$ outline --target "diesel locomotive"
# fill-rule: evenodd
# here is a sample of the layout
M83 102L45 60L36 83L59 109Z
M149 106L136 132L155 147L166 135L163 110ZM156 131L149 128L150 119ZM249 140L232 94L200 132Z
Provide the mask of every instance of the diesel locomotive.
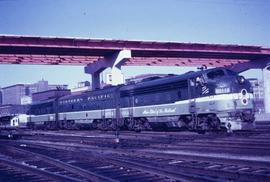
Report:
M228 69L224 68L215 68L191 72L180 75L169 75L165 77L152 77L135 84L119 85L82 93L77 95L68 95L37 103L32 104L28 112L28 127L35 128L39 127L44 128L51 128L56 126L63 129L71 129L84 127L105 130L111 130L117 128L132 130L142 130L175 128L200 131L219 130L223 129L230 130L249 130L253 128L254 120L254 106L252 90L250 82L243 77Z

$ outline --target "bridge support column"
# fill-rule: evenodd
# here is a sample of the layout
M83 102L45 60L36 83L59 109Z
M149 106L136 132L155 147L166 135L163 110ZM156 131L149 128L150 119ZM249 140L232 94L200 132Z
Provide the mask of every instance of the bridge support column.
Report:
M91 81L92 86L91 84L92 87L92 90L99 88L100 88L100 73L104 70L98 70L100 71L93 72L91 75L92 79L91 77L92 80Z
M270 64L264 68L263 71L263 76L264 92L264 101L265 113L270 113Z
M124 83L124 79L122 74L121 71L121 66L127 59L131 58L131 51L129 50L122 50L112 55L104 57L104 59L101 59L96 62L88 65L84 67L85 73L91 74L92 78L92 89L94 90L100 88L100 73L105 70L105 69L110 67L112 69L111 72L110 78L112 85L116 85Z

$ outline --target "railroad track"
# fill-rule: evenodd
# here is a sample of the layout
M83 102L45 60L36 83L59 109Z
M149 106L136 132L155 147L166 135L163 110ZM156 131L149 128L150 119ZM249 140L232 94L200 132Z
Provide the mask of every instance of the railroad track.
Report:
M225 133L212 133L201 135L196 133L188 132L148 132L150 131L138 133L124 131L120 133L120 139L122 143L143 144L147 144L147 143L151 144L156 143L156 144L165 143L186 142L195 140L200 139L213 139L225 137L229 135ZM89 144L99 144L104 145L110 141L114 142L115 137L115 133L110 131L103 133L99 131L90 131L86 132L76 131L61 131L53 132L35 131L29 136L25 136L22 138L29 140L33 138L43 140L49 139L50 141L54 140L56 142L66 140L75 142L79 140ZM56 135L58 137L52 137ZM234 135L239 135L238 133Z
M70 165L85 169L99 175L105 176L111 180L122 181L135 181L139 180L154 181L224 181L268 181L270 178L270 161L256 161L243 159L214 157L210 155L206 156L175 154L165 153L158 150L147 149L132 151L127 151L124 149L116 149L109 151L98 149L94 151L83 146L61 146L51 152L46 150L48 144L42 144L45 146L33 145L29 145L33 147L24 148L26 150L48 156L52 156L61 161ZM82 156L84 157L71 157L72 154Z
M27 170L27 167L10 160L6 159L0 158L0 181L20 181L31 182L54 181L46 175L39 174L39 172L38 171L34 171L34 169L28 168ZM57 179L55 178L54 178L55 180Z
M270 131L270 121L258 121L254 124L256 124L256 130L259 131Z
M238 160L236 158L240 156L223 158L219 157L211 157L211 154L204 148L208 148L217 153L221 153L233 154L232 147L236 151L242 148L241 155L251 155L250 151L253 150L253 154L260 154L259 149L268 150L269 148L269 142L263 137L269 137L269 134L252 135L248 137L238 136L221 137L211 140L209 138L203 139L197 139L191 142L187 141L184 143L179 143L179 141L173 144L153 144L143 148L135 147L131 148L133 152L127 152L125 144L124 146L119 145L118 148L114 149L110 142L100 147L100 144L94 145L81 143L78 141L73 145L65 146L70 149L72 147L76 150L89 151L93 152L94 151L99 154L105 151L114 150L114 152L107 152L107 155L102 158L107 161L122 162L122 166L135 166L140 169L146 169L149 167L152 169L159 170L159 173L163 173L173 175L181 175L185 177L192 177L196 179L211 181L228 180L238 180L253 181L257 179L264 181L269 178L270 164L269 162L257 161L257 164L253 161L244 159ZM198 151L210 154L202 156L194 155L194 151ZM193 151L193 155L188 155L190 159L187 160L188 156L181 154L184 150L187 154ZM249 144L251 149L244 150ZM50 146L49 142L42 145L46 145ZM63 143L60 148L65 147ZM227 148L223 149L226 143ZM169 146L175 147L172 150ZM191 174L191 176L187 176L187 174ZM224 142L224 145L219 143ZM133 154L142 154L140 155L135 155ZM218 176L222 173L221 177ZM258 140L257 137L261 137ZM253 142L259 142L256 144ZM162 153L159 151L165 151ZM123 154L120 157L119 154Z
M61 170L65 169L65 173L61 171L61 174L71 173L71 170L66 170L67 166L73 170L75 169L89 173L94 176L99 178L98 181L163 181L201 181L195 177L190 176L178 173L173 174L167 173L162 169L158 169L154 167L148 166L148 167L140 165L128 165L129 163L123 160L122 161L118 161L108 158L100 153L94 153L91 151L76 151L74 147L74 151L59 149L54 149L42 146L34 145L35 144L28 146L27 145L22 148L17 148L20 146L15 146L16 150L14 149L17 152L21 152L42 158L48 162L48 163L53 164L58 168L54 170L59 174L59 169L61 166ZM81 179L85 174L81 176L75 175L73 171L72 175L68 175L74 182L75 180L80 181L97 181L97 179L92 180L93 178L85 180L86 179ZM24 163L33 165L39 168L41 161L37 162L29 161ZM48 168L43 166L41 167L45 170Z
M22 140L3 142L1 143L7 147L0 149L0 174L6 174L0 176L8 176L13 170L16 177L24 179L30 178L30 181L143 181L270 181L270 135L268 132L239 133L227 135L218 135L214 134L200 135L192 133L169 133L161 132L157 134L152 132L144 132L140 134L124 132L120 136L120 143L115 143L113 132L103 133L90 132L86 134L78 134L74 135L68 132L54 135L54 132L36 135L23 137ZM26 171L21 173L18 171Z
M6 144L6 147L0 149L1 155L0 161L3 166L11 166L17 171L23 170L23 171L27 172L20 175L19 178L24 179L25 176L30 176L34 175L37 181L72 181L76 182L81 181L106 181L110 180L110 179L87 171L83 169L77 168L73 166L55 159L55 158L37 153L21 149L17 147L13 147ZM46 152L52 151L48 147ZM13 181L12 175L11 177L8 181ZM8 174L9 169L3 172Z
M199 177L204 180L211 181L268 181L270 178L270 163L252 162L248 163L247 161L243 160L238 160L222 159L211 157L199 157L195 158L190 156L179 155L175 156L148 153L143 155L133 155L132 157L129 155L121 155L121 157L117 156L118 154L111 156L115 160L122 161L120 160L129 161L132 165L142 164L150 166L155 166L161 168L163 168L169 172L181 173L188 174L191 176L195 176Z
M135 148L164 147L166 144L166 148L177 149L177 148L196 149L214 150L221 147L228 151L234 151L235 149L240 150L237 152L243 152L244 149L252 153L263 152L267 154L270 150L270 141L269 143L270 134L266 133L248 132L249 133L244 132L229 134L218 134L212 133L204 135L199 135L195 133L173 133L175 132L168 133L162 132L156 133L150 132L146 132L139 134L135 134L132 132L125 132L120 135L120 142L118 146L129 149ZM71 133L59 134L54 132L46 133L42 132L42 135L37 135L33 136L23 137L23 139L28 140L34 140L54 142L62 142L64 141L72 143L80 143L84 144L98 147L107 148L115 147L115 135L110 132L104 134L96 133L92 131L87 134L80 133L75 135Z
M108 148L108 149L117 147L121 148L130 149L157 149L163 150L164 148L168 150L195 151L214 152L218 153L222 152L224 153L249 154L266 156L270 156L270 143L269 141L270 137L270 133L259 133L261 134L254 133L248 134L239 133L228 135L218 135L214 134L204 135L201 136L196 134L186 134L182 135L178 133L163 134L159 136L153 136L152 137L153 133L148 133L137 135L133 138L130 138L128 133L124 134L120 136L120 143L118 144L115 143L115 136L110 134L103 137L97 136L93 132L90 137L82 136L57 135L57 137L52 134L25 138L25 140L37 140L45 142L55 142L60 143L66 140L66 143L83 144L89 146L101 148Z

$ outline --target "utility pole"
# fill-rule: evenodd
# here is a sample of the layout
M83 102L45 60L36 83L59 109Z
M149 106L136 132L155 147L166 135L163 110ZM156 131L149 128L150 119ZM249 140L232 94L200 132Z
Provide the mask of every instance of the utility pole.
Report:
M55 107L55 119L54 128L55 130L59 129L59 108L58 110L59 104L59 96L60 98L59 92L61 89L62 88L58 87L56 89Z
M115 92L116 92L115 97L115 104L116 110L115 129L115 142L118 143L120 142L119 138L120 132L120 125L119 127L120 121L120 94L119 89L120 91L119 87L118 87Z

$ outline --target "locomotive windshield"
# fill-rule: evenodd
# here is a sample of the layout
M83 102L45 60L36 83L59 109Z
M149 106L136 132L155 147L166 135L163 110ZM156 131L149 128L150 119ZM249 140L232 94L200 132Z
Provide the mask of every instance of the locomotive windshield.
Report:
M219 78L223 76L225 76L225 74L224 70L220 70L222 69L218 70L215 70L208 73L207 74L208 79L215 79Z
M207 73L207 78L209 79L213 79L213 80L227 75L228 76L237 76L237 73L228 69L215 69L217 70L213 70Z
M231 76L236 76L238 74L235 72L230 70L226 70L227 74Z

